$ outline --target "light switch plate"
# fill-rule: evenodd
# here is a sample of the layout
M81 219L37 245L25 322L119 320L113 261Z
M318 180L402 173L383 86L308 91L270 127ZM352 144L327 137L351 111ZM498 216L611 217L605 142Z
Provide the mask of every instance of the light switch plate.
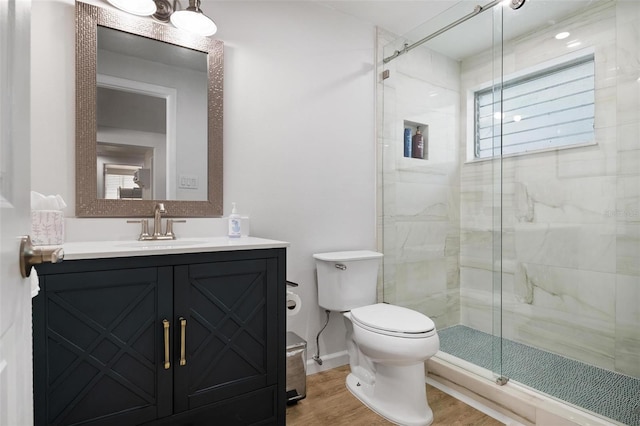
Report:
M196 175L180 174L179 177L178 187L181 189L198 189L198 178Z

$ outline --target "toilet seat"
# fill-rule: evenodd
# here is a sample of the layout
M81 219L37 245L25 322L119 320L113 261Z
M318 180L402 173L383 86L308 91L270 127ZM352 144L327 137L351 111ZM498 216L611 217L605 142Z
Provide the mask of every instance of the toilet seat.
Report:
M436 334L435 325L433 321L428 317L420 313L404 307L382 303L356 308L351 310L351 320L360 327L379 334L405 338L424 338L432 336Z

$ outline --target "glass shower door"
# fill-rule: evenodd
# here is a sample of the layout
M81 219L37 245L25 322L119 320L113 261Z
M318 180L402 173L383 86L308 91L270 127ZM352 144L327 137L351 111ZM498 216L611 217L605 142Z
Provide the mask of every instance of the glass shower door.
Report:
M519 383L577 407L626 424L640 424L640 242L640 2L630 0L567 2L540 0L513 10L500 4L412 49L404 49L466 15L476 3L464 0L402 37L379 29L379 57L384 72L379 79L379 234L384 257L380 300L421 311L435 321L441 341L442 358L499 383Z
M500 359L501 323L501 219L495 213L501 210L501 159L476 162L470 146L474 108L473 98L469 99L469 92L480 83L496 88L495 96L500 97L499 89L501 66L501 30L494 27L501 18L501 11L488 11L412 49L413 44L473 11L475 4L463 1L401 37L378 29L379 57L384 67L378 84L379 102L379 118L378 147L380 240L384 256L381 300L413 309L433 318L440 335L442 356L464 368L493 380L502 375ZM464 62L468 46L458 43L468 31L473 31L475 39L490 58L481 64L482 80L477 80L478 62ZM500 108L499 99L490 106L490 120ZM499 125L496 131L494 144L499 144Z
M495 351L502 351L502 374L517 382L601 416L627 424L640 424L640 309L640 240L638 230L639 182L640 52L640 2L622 0L585 3L566 11L527 34L504 42L502 60L502 108L496 116L501 121L500 172L495 171L496 193L500 193L500 213L496 212L496 228L500 222L500 260L503 273L495 276L496 298L501 297L502 313L502 344ZM560 2L546 0L528 3L521 9L525 15L537 8L552 9ZM505 17L502 32L512 34L520 22Z

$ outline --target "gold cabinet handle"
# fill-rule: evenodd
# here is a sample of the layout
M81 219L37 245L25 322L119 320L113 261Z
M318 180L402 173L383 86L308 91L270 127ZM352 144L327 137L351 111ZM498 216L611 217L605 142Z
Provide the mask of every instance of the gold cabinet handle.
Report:
M186 335L186 329L187 321L185 318L181 317L178 319L180 320L181 330L181 339L180 360L180 365L182 366L186 365L185 345Z
M168 320L166 319L165 319L161 322L163 322L164 336L164 359L165 357L164 365L164 369L169 369L170 367L170 360L169 347L170 343L169 342L170 324Z

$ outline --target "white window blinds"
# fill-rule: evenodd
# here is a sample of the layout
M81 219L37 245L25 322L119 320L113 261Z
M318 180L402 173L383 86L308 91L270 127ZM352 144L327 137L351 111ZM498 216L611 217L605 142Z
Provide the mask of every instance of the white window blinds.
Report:
M475 93L475 158L488 158L503 155L515 154L587 143L594 141L595 92L594 57L590 55L570 62L516 79L504 83L502 94L502 112L500 108L500 91L489 88Z

